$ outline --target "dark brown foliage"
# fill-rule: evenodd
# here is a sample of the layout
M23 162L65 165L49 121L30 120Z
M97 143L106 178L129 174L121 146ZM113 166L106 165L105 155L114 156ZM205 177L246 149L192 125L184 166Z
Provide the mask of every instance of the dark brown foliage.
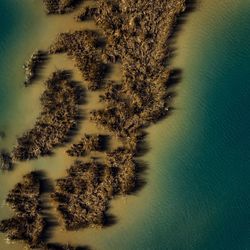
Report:
M106 165L99 165L95 163L88 163L76 162L68 171L68 176L58 181L54 197L58 203L58 209L62 214L66 228L70 230L91 225L103 225L105 213L108 208L109 200L116 194L128 194L134 191L137 181L137 171L134 158L138 155L139 145L142 141L142 132L144 128L166 116L169 112L168 83L171 71L166 65L166 60L168 56L168 41L176 18L185 8L185 0L160 0L152 1L144 0L134 1L130 0L124 1L97 0L97 7L92 15L97 25L102 29L106 42L100 57L107 63L113 63L120 62L122 66L122 82L118 84L113 82L106 84L104 93L100 98L104 105L104 109L91 111L91 120L112 132L121 140L123 146L106 154ZM96 77L101 80L103 76L99 61L89 60L89 48L98 48L96 39L92 32L79 31L74 33L65 33L60 35L55 43L51 48L52 53L66 52L76 60L76 65L85 75L85 79L91 82L95 82ZM89 15L86 9L80 19L84 19ZM79 145L75 145L75 150L80 152Z
M47 14L63 14L69 12L70 12L75 9L75 7L82 1L78 0L43 0L43 2L45 6Z
M99 47L100 43L100 38L96 32L92 31L76 31L72 33L60 33L56 40L50 48L50 53L67 53L67 55L73 57L75 61L75 66L81 71L83 78L87 81L89 90L95 90L101 87L104 76L105 75L106 67L101 58L101 48Z
M122 80L119 84L112 82L106 84L104 93L100 98L104 105L104 109L91 111L91 120L112 132L124 145L111 152L106 153L106 165L95 162L87 163L77 161L68 169L66 178L57 180L55 191L52 196L57 203L57 207L62 217L66 229L71 230L89 226L103 226L110 201L115 195L131 193L135 188L137 179L137 169L135 161L142 138L142 130L165 116L169 113L168 82L172 71L167 66L167 61L169 54L169 45L168 41L177 16L185 10L185 0L140 0L136 1L130 0L123 1L115 0L96 0L97 7L93 9L86 9L78 16L78 20L94 19L98 27L102 29L105 40L104 44L97 33L92 31L78 31L71 33L61 33L50 48L49 53L65 53L74 59L76 67L81 71L83 78L87 81L89 90L96 90L102 86L108 64L120 62L122 66ZM47 82L48 91L43 96L42 101L44 109L34 128L18 140L18 145L13 152L14 159L29 159L49 153L54 146L62 142L70 128L75 125L75 120L77 115L78 93L67 80L59 78L60 85L51 80ZM90 138L86 138L78 144L74 144L68 153L74 156L81 156L90 151L98 149L97 142L85 142ZM74 5L73 1L58 1L44 0L49 13L60 13L67 12ZM27 207L35 207L35 204L27 202ZM4 224L1 230L5 230Z
M46 223L43 217L40 212L40 208L41 182L39 178L39 174L35 172L31 172L31 173L24 176L22 182L18 183L10 192L7 197L6 201L14 211L15 213L13 217L9 219L3 220L0 223L0 231L6 233L8 238L12 240L22 240L26 242L31 248L40 246L42 243L41 239Z
M167 82L171 71L166 66L166 60L168 53L168 40L177 15L185 9L184 0L173 0L169 1L165 0L149 1L141 0L135 2L131 0L125 1L110 1L100 0L96 2L98 7L94 17L98 26L101 27L104 32L107 42L104 53L107 61L113 62L120 61L122 65L122 84L117 91L118 86L110 87L102 98L102 100L107 102L107 106L102 110L92 112L92 120L106 128L112 131L120 137L128 137L134 134L139 130L148 126L152 123L156 122L167 114L169 110L169 100L167 97ZM119 95L115 94L119 91Z
M84 156L89 153L93 151L101 151L102 149L101 135L89 135L85 134L82 138L80 142L77 144L73 144L69 150L67 150L68 155L77 157Z
M45 84L46 85L46 89L41 98L42 107L42 111L35 124L33 129L27 132L17 140L18 144L13 150L12 154L15 160L25 160L37 158L37 157L50 154L53 148L65 141L70 130L76 127L79 115L79 104L81 104L82 93L82 89L70 80L67 72L63 71L56 71L52 76Z
M58 211L61 213L65 227L69 230L74 230L88 226L102 226L104 223L105 213L108 207L109 199L114 195L116 187L116 183L112 173L112 169L98 163L85 163L77 160L70 168L68 171L68 176L62 179L57 180L55 192L52 197L58 202Z
M76 20L80 22L80 21L84 21L89 20L93 18L94 18L95 15L97 11L97 8L93 7L92 8L90 7L85 7L81 10L80 14L76 16Z

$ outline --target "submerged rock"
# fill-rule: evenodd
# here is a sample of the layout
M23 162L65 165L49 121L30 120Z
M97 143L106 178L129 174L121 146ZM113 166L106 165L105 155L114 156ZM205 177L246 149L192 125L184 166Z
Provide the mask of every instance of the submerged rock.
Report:
M86 18L93 17L97 25L102 31L105 41L100 49L99 42L99 36L93 31L81 31L60 34L50 49L50 53L66 53L74 59L84 78L89 83L89 89L98 89L105 76L102 65L104 64L120 62L122 67L122 80L119 84L110 82L104 86L105 90L100 98L104 107L91 112L90 119L100 126L112 133L120 140L122 146L106 154L106 165L94 162L88 163L78 161L69 168L67 177L57 180L54 197L58 204L58 210L62 216L66 229L71 230L89 226L101 226L105 224L105 217L111 199L116 195L124 195L129 194L135 190L137 182L137 167L135 159L138 152L139 145L142 141L143 129L165 117L169 112L170 99L168 92L168 82L172 71L167 67L166 60L169 55L169 40L177 16L185 10L185 0L141 0L137 1L127 0L117 1L97 0L93 14L89 9L85 9L79 19L83 20ZM80 156L87 151L85 141L75 145L67 152L75 156Z

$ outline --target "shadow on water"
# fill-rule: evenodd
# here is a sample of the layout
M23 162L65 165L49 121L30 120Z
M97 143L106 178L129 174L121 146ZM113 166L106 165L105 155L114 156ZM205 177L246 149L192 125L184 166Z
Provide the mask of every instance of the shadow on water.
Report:
M215 64L214 70L209 75L209 79L202 78L204 87L209 97L202 100L202 105L196 102L195 115L190 134L184 135L186 138L180 141L172 159L174 163L169 180L172 184L174 199L179 199L170 206L176 206L169 219L172 224L165 229L174 240L169 245L175 249L185 249L193 243L192 249L248 249L249 243L249 227L247 223L249 216L249 179L249 139L249 116L247 110L249 103L249 85L245 79L248 79L248 69L249 61L245 61L247 57L241 57L243 50L245 55L250 47L244 46L237 48L237 41L240 40L242 44L248 43L246 34L248 29L242 22L233 18L233 10L231 10L230 17L225 22L233 24L227 30L221 22L219 27L223 27L223 33L217 33L213 41L217 46L216 50L209 45L210 41L202 43L205 49L201 48L204 55L202 64L195 68L194 73L200 70L210 73L211 65ZM233 87L241 75L242 83L238 88ZM245 20L241 12L241 14L240 20ZM224 18L219 9L220 18ZM240 34L241 28L245 35ZM183 239L181 244L177 239ZM170 161L166 157L163 161ZM230 66L230 72L226 69ZM203 117L199 117L201 111ZM190 89L195 88L194 84ZM216 7L213 11L216 13Z
M70 245L65 245L57 243L48 243L47 246L47 250L70 250L72 249ZM91 250L91 248L87 246L78 246L73 249L77 250Z
M42 238L45 243L52 237L53 232L53 228L58 225L56 219L52 216L50 212L51 208L48 204L47 195L53 191L53 184L48 180L43 172L39 172L42 182L42 186L41 191L44 196L44 205L42 206L43 212L47 222L46 229ZM130 193L136 194L141 191L146 184L146 180L145 175L148 168L147 163L137 158L136 163L136 181L134 190ZM177 22L175 31L169 40L171 41L171 44L173 44L177 35L181 29L180 26L186 22L186 18L189 12L193 11L195 8L195 1L187 1L187 6L186 13L177 19ZM175 95L174 88L181 80L182 71L179 69L174 69L171 73L170 77L167 83L166 83L171 90L166 98L172 99ZM145 155L150 149L146 140L144 140L145 135L138 145L136 157L141 157ZM106 228L115 224L116 224L117 220L113 215L106 214L104 224ZM77 126L71 130L68 137L67 143L71 142L70 138L75 135L78 130L79 126ZM102 141L103 150L109 147L109 140L107 137L103 137L103 143ZM64 249L62 245L58 244L49 244L50 248L48 249ZM105 74L110 74L112 69L108 67L105 70ZM161 119L165 118L167 114L171 114L172 109L170 108L168 112ZM84 118L81 113L79 115L79 121ZM90 249L85 247L79 247L78 250L85 249ZM175 54L172 52L170 58ZM80 92L82 96L86 96L81 92ZM85 98L81 99L85 101ZM84 101L81 102L84 103Z
M149 167L148 163L142 160L137 160L136 163L136 176L135 187L133 191L131 193L136 195L137 194L142 190L147 183L146 178L146 172Z
M104 217L104 228L105 228L115 225L117 222L117 217L111 214L107 213L106 213Z
M137 148L136 157L136 181L134 190L131 191L131 194L138 194L143 188L147 184L146 177L146 172L149 167L148 163L141 159L144 155L150 151L150 148L146 139L147 134L148 133L144 132L141 139L138 144ZM175 55L173 52L175 51L174 46L176 39L179 34L181 30L183 25L187 22L187 16L197 8L197 0L186 0L186 9L184 13L177 17L176 24L173 30L174 31L168 40L169 45L168 46L171 52L166 58L166 67L169 67L168 63ZM180 83L182 79L182 69L172 69L170 75L166 83L166 86L169 90L167 96L169 106L167 112L160 117L157 122L158 122L164 119L168 116L171 115L174 110L174 108L170 106L173 100L176 95L175 89L176 85Z
M201 0L186 0L186 9L184 13L181 13L181 15L177 17L174 29L168 40L169 46L169 50L168 48L169 55L166 59L166 65L172 64L171 63L172 59L176 56L176 51L179 50L175 47L176 41L180 33L188 20L188 16L193 12L196 11L199 6L199 1Z
M199 0L186 0L186 8L184 13L181 13L181 15L177 17L176 23L174 28L174 32L172 32L172 34L169 39L170 39L170 43L171 41L175 42L177 37L182 30L183 27L186 23L188 19L188 16L193 12L197 10L199 4Z
M47 243L52 237L53 236L54 228L58 226L59 225L57 219L53 216L51 212L52 208L50 204L50 195L54 190L54 186L51 180L47 178L45 172L43 171L36 171L36 176L40 179L41 187L40 191L42 196L41 199L41 212L45 219L46 224L43 233L41 237L41 241L46 245L46 249L51 250L69 250L74 248L72 246L68 245L64 245L57 243ZM87 246L78 246L73 249L81 250L89 250L91 249Z
M181 82L182 78L182 75L183 73L181 69L173 69L170 74L169 78L167 82L167 87L170 88L174 88L177 84Z
M146 139L146 138L148 134L146 131L142 131L142 132L140 136L140 137L137 142L139 143L136 146L136 150L135 157L141 157L145 155L145 154L149 152L150 148L150 147L147 140Z
M53 230L58 224L57 219L52 216L51 211L52 207L51 207L49 198L50 194L54 191L54 187L52 181L48 178L47 177L45 172L43 171L36 171L36 174L40 181L41 202L41 214L44 216L46 224L41 237L41 241L46 243L52 237L53 231Z

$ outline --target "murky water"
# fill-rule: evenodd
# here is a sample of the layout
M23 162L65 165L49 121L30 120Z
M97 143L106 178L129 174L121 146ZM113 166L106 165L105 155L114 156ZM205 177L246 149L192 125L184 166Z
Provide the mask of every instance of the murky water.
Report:
M250 56L249 18L250 4L249 0L199 0L195 12L190 13L175 41L176 53L171 63L176 67L183 70L181 82L172 90L178 93L173 104L176 110L168 119L149 129L148 143L151 149L145 158L149 165L146 175L147 183L144 188L133 196L118 198L112 202L110 212L116 216L117 224L103 229L89 229L76 232L64 232L61 227L56 228L52 240L74 244L89 245L95 249L117 249L121 250L140 249L168 249L172 250L193 249L201 250L228 249L249 249L249 229L246 224L249 219L250 204L248 192L250 188L247 179L249 175L250 119L248 110L250 93L248 71ZM76 24L71 15L60 17L45 17L40 1L24 0L0 0L0 30L1 34L0 45L0 67L2 73L0 77L0 131L5 130L6 138L0 142L0 147L11 148L15 142L16 136L32 126L40 110L39 97L43 90L42 79L29 88L23 88L22 83L23 79L22 64L36 48L46 48L53 40L56 34L63 31L81 28L82 24ZM0 200L2 204L7 193L22 176L32 169L44 169L52 179L63 176L67 167L71 164L72 160L66 156L64 148L57 148L55 156L17 165L14 172L0 174ZM64 56L54 56L43 71L43 80L55 69L62 68L73 69L72 62ZM82 107L86 114L93 107L98 105L97 96L87 95L87 104ZM86 131L95 132L96 128L83 120L77 139ZM1 249L23 249L23 244L5 245L4 235L0 235ZM0 219L8 217L11 211L5 206L1 206ZM74 69L74 80L81 81L80 73ZM84 28L95 28L92 22L84 24ZM119 67L113 78L119 81Z

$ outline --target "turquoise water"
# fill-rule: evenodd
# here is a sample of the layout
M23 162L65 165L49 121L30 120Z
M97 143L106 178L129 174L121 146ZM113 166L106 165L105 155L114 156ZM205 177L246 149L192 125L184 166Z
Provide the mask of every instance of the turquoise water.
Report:
M23 84L24 76L22 66L35 48L38 37L38 32L37 27L39 27L40 21L37 14L34 10L34 3L29 0L20 1L16 0L0 0L0 70L1 74L0 79L0 131L4 131L6 135L5 139L0 141L0 147L8 149L12 146L15 141L17 135L24 131L22 130L30 125L37 114L39 104L35 92L35 88L26 89Z
M9 1L5 1L1 0L0 4L1 4L0 8L1 12L0 19L0 32L1 36L0 45L0 69L1 75L0 94L1 106L0 104L1 124L2 126L7 127L7 123L6 125L5 122L9 118L5 114L8 109L12 103L13 98L12 93L15 97L15 92L11 90L13 86L11 83L13 77L12 73L16 72L16 69L12 69L11 60L12 62L13 58L9 59L10 47L14 51L18 46L17 41L22 39L22 34L20 34L20 30L18 26L22 24L23 16L23 12L18 10L21 10L20 6L15 6L15 4L9 4Z
M184 249L211 250L228 249L237 250L250 249L250 198L249 194L250 186L250 114L249 110L250 102L250 80L249 76L250 56L250 1L223 1L219 4L215 1L200 1L204 3L197 7L197 11L190 16L191 22L183 33L188 33L188 28L196 30L191 32L192 37L182 41L184 49L178 48L178 56L182 56L182 52L186 54L185 62L182 66L184 71L182 81L178 87L177 108L173 117L158 127L158 136L154 140L153 147L159 147L155 154L152 164L157 169L155 194L159 197L149 199L153 203L147 214L139 241L133 244L133 249ZM207 15L206 19L198 18L201 14Z
M99 249L130 250L134 249L163 250L243 250L250 249L250 208L249 185L250 145L250 79L248 74L250 62L250 2L246 0L202 0L195 12L191 14L177 38L177 53L174 65L183 69L183 77L181 82L176 88L177 94L174 114L162 123L150 129L149 140L151 149L146 158L149 164L147 184L138 194L124 201L121 209L113 208L118 214L118 224L105 230L75 234L69 238L72 243L88 244ZM0 70L0 126L7 131L15 119L16 123L25 123L20 117L27 117L24 108L18 107L18 101L22 102L26 92L22 89L19 78L23 77L21 69L17 70L28 51L19 48L25 48L25 40L21 31L34 32L39 23L32 22L32 17L18 0L0 0ZM11 249L12 245L7 247L1 241L1 249ZM19 60L12 60L15 54L21 55ZM28 5L34 5L33 1Z

